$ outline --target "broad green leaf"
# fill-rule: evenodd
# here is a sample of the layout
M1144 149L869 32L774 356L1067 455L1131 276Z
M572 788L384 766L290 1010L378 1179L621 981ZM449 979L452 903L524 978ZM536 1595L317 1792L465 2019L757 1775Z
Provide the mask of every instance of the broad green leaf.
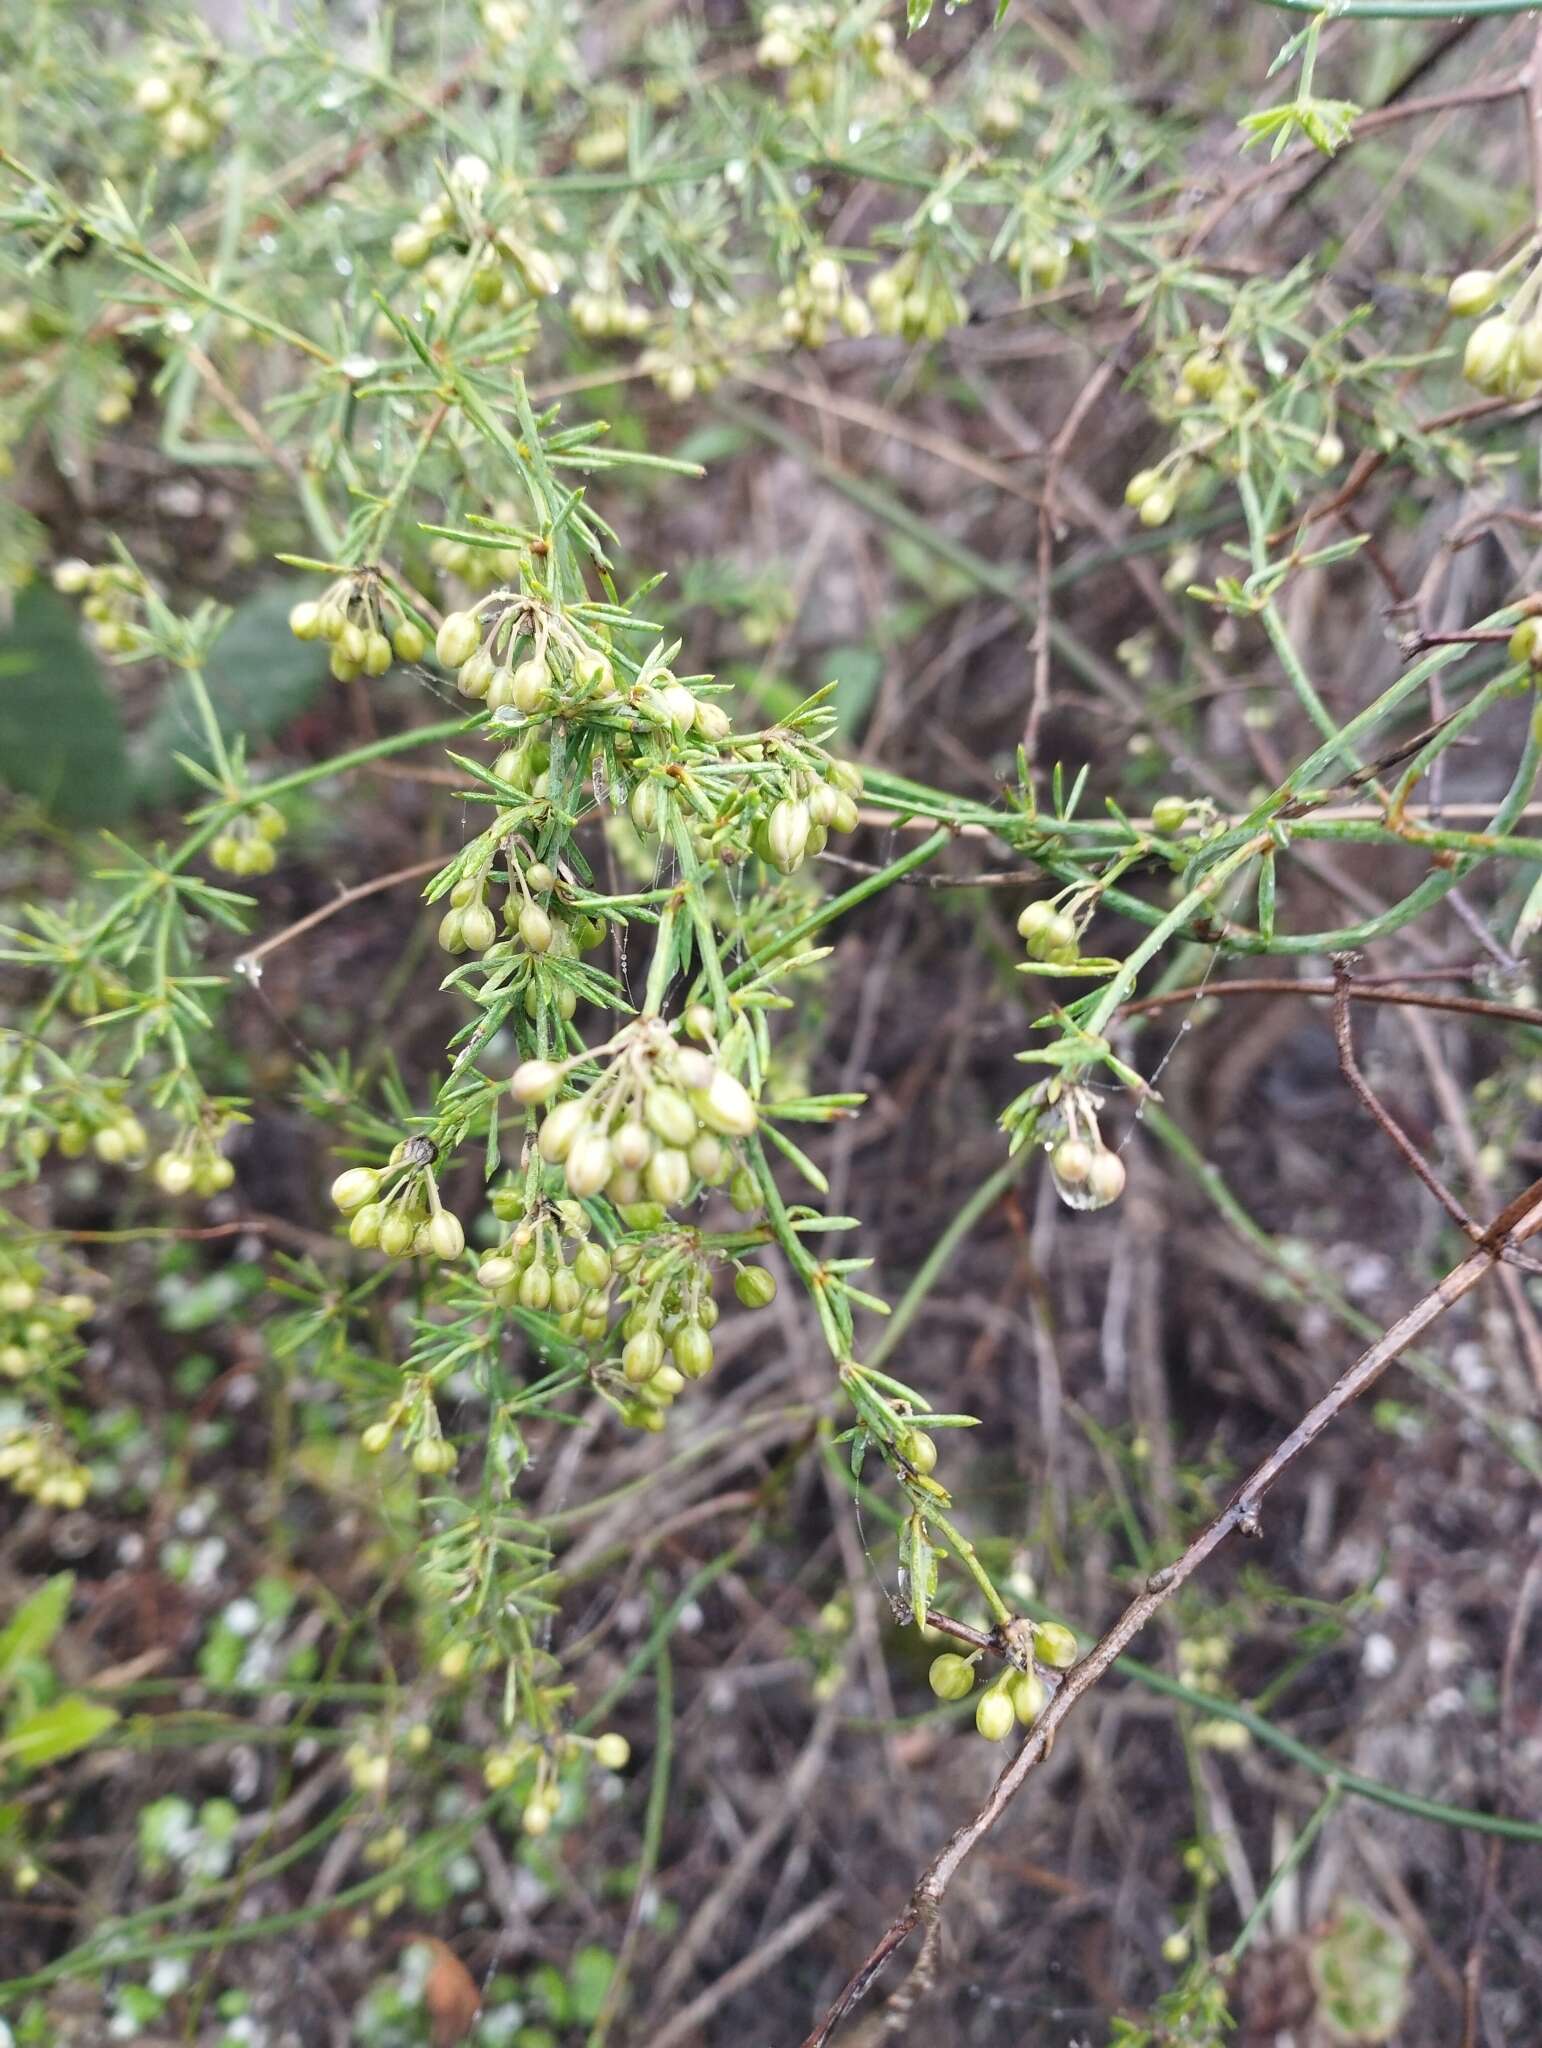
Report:
M63 1622L73 1589L74 1574L66 1572L52 1578L27 1600L0 1634L0 1686L24 1662L44 1656Z
M251 744L277 733L310 705L327 681L326 643L297 641L288 629L288 614L295 601L317 593L313 580L285 579L270 585L240 606L214 646L204 678L226 744L239 737ZM208 766L208 750L184 678L174 674L138 748L135 794L142 802L162 802L187 787L188 779L173 758L178 752Z
M120 1718L114 1710L73 1693L65 1696L10 1727L0 1742L0 1760L32 1771L74 1753L89 1745Z
M36 583L19 597L10 628L0 634L0 784L37 799L51 816L68 825L106 825L119 821L128 808L128 765L118 708L78 627L72 609L50 589Z

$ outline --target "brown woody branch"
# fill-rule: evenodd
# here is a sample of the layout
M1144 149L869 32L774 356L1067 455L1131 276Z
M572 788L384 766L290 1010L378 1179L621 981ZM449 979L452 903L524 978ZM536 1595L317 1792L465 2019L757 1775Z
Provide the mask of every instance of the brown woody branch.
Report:
M1165 1603L1235 1531L1251 1537L1261 1533L1260 1507L1269 1490L1330 1424L1381 1376L1396 1358L1491 1273L1506 1255L1542 1230L1542 1182L1533 1183L1484 1230L1473 1250L1340 1375L1335 1383L1241 1485L1225 1508L1197 1535L1177 1560L1157 1571L1090 1653L1069 1671L1040 1720L998 1778L980 1811L952 1836L919 1879L904 1910L888 1925L802 2047L822 2048L888 1963L919 1926L932 1938L945 1894L957 1873L1049 1753L1060 1727Z

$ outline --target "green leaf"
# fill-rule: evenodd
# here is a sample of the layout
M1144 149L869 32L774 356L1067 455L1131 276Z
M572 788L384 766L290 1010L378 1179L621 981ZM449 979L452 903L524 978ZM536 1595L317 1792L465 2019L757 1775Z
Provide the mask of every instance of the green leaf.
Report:
M32 1771L76 1752L93 1742L120 1718L114 1710L73 1693L13 1724L0 1743L0 1759Z
M251 742L271 737L311 705L327 680L326 643L297 641L288 629L288 612L298 599L315 594L312 583L288 578L268 586L239 607L212 650L204 676L210 699L227 743L240 736ZM185 778L172 757L179 751L204 764L210 761L203 734L183 679L174 675L140 745L134 792L142 802L159 803L176 793Z
M118 709L81 634L72 609L44 585L33 585L18 599L10 629L0 636L0 780L13 790L37 798L49 814L60 822L81 825L111 824L124 816L128 802L128 766Z
M573 2021L581 2025L592 2025L602 2010L615 1967L614 1959L610 1952L596 1945L585 1945L574 1956L569 1973L569 1988Z
M907 0L907 33L914 34L925 25L932 11L932 0Z
M44 1657L65 1618L74 1583L74 1574L67 1572L51 1578L23 1605L0 1634L0 1686L23 1662Z

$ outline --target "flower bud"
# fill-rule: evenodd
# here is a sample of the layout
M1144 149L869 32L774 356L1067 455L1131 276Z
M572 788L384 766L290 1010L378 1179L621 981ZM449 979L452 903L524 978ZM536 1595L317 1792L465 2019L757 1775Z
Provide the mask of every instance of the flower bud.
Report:
M473 902L460 913L462 939L469 950L480 953L492 945L497 933L496 921L491 911L483 902Z
M547 1113L539 1129L537 1141L541 1156L551 1165L564 1161L586 1118L585 1104L580 1100L572 1099L561 1103Z
M924 1431L912 1429L903 1433L899 1440L898 1447L901 1455L914 1470L923 1476L929 1475L936 1466L938 1454L934 1439Z
M676 1364L687 1379L694 1381L702 1378L711 1370L714 1360L714 1348L710 1335L700 1322L686 1321L677 1326L670 1340L670 1348Z
M620 1126L614 1135L613 1146L618 1164L626 1171L639 1172L646 1166L654 1151L654 1139L648 1130L639 1122L629 1121Z
M350 1242L355 1248L364 1249L373 1248L378 1244L382 1225L387 1213L384 1205L377 1202L370 1202L355 1211L350 1220L348 1236Z
M568 1189L575 1199L585 1199L598 1194L606 1185L614 1166L614 1158L610 1144L603 1132L591 1126L578 1133L569 1147L565 1162L565 1173Z
M657 1150L650 1159L644 1172L644 1187L651 1198L667 1207L676 1205L685 1199L690 1190L692 1175L688 1158L682 1151L666 1146Z
M379 1191L381 1176L377 1171L362 1166L343 1171L334 1181L331 1188L331 1197L335 1205L345 1214L349 1214L375 1199Z
M392 1207L381 1221L377 1240L379 1247L387 1256L395 1258L405 1257L412 1251L417 1232L417 1220L402 1209Z
M743 1084L725 1070L718 1068L706 1089L693 1098L695 1110L703 1122L725 1136L743 1138L750 1136L757 1128L758 1114L755 1102Z
M656 1331L645 1328L627 1340L622 1353L622 1370L628 1381L635 1385L641 1385L651 1378L663 1363L663 1342Z
M1534 668L1542 667L1542 618L1534 615L1522 620L1511 634L1507 649L1508 658L1512 663L1528 665Z
M1518 336L1516 325L1504 316L1494 316L1481 322L1468 337L1463 357L1463 376L1481 390L1492 391L1498 389L1505 377Z
M1016 1718L1012 1700L995 1684L982 1694L976 1708L976 1727L981 1736L990 1741L1000 1741L1013 1729Z
M288 621L291 632L300 641L310 641L321 637L322 623L321 606L315 601L302 601L295 604L289 612Z
M593 1753L596 1763L607 1770L619 1771L625 1768L630 1759L630 1745L625 1737L615 1732L602 1733L596 1740Z
M458 669L469 660L481 643L481 628L476 618L471 613L456 611L446 616L437 633L435 644L436 660L446 669Z
M182 1154L164 1152L156 1161L153 1169L156 1182L162 1192L174 1197L186 1194L193 1186L194 1170L192 1161Z
M1075 1633L1064 1625L1053 1622L1035 1622L1032 1628L1034 1654L1038 1661L1055 1670L1069 1669L1078 1659L1078 1646Z
M390 247L392 259L403 269L417 269L427 260L433 245L433 235L422 223L412 222L403 225L393 234Z
M450 1212L442 1209L428 1223L429 1245L433 1255L444 1262L453 1262L461 1257L465 1248L464 1230L458 1218Z
M660 690L659 697L669 722L677 733L682 735L691 729L696 717L697 701L689 687L679 682L671 682Z
M1495 302L1501 287L1501 279L1494 271L1483 269L1474 269L1462 273L1453 278L1447 288L1446 300L1449 310L1460 317L1474 317L1488 311Z
M1051 1157L1051 1167L1057 1179L1073 1187L1079 1187L1088 1180L1093 1166L1093 1150L1084 1140L1067 1137L1055 1147Z
M576 657L573 666L573 679L576 688L585 695L609 695L615 687L612 667L605 655L595 650L586 650Z
M1165 836L1177 835L1187 821L1190 807L1186 799L1174 795L1159 798L1152 807L1152 828Z
M1012 1703L1016 1720L1024 1726L1030 1726L1037 1720L1048 1700L1048 1690L1039 1674L1033 1671L1014 1671L1005 1681L1005 1690Z
M661 1085L648 1088L644 1100L644 1117L651 1129L669 1145L682 1149L689 1145L696 1134L698 1126L697 1115L690 1102L677 1089Z
M391 645L396 658L405 663L415 663L421 660L426 652L428 644L427 637L420 626L411 618L403 618L395 627L391 636Z
M1032 942L1043 938L1055 920L1056 914L1051 904L1042 900L1036 900L1026 905L1020 913L1017 922L1017 933L1032 946Z
M526 903L520 913L517 926L519 937L528 950L534 953L545 953L551 948L554 934L552 921L546 911L536 904Z
M734 1283L736 1296L743 1306L752 1310L767 1307L774 1298L777 1290L776 1277L764 1267L748 1265L740 1268L736 1273Z
M801 863L807 850L811 821L807 806L801 800L784 798L773 809L767 823L767 843L773 863L782 874L791 874Z
M954 1653L944 1653L933 1660L928 1670L928 1684L938 1698L947 1701L958 1701L967 1697L974 1688L975 1676L973 1667L967 1659Z
M1126 1171L1122 1161L1116 1153L1106 1149L1099 1149L1094 1155L1086 1181L1086 1189L1099 1206L1113 1202L1122 1194L1126 1181Z
M561 1085L563 1069L554 1062L541 1059L530 1059L522 1062L515 1068L511 1080L511 1091L516 1101L527 1106L548 1102Z

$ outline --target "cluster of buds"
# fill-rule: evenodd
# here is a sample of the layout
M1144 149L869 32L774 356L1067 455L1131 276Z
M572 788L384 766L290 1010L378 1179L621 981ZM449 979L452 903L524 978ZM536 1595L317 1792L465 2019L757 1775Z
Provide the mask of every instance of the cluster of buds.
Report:
M1023 221L1006 246L1006 260L1018 278L1020 292L1025 302L1035 293L1047 293L1056 290L1064 283L1069 271L1072 246L1070 238L1057 230L1044 227L1025 212Z
M668 1410L689 1383L704 1378L714 1365L713 1331L719 1318L710 1259L693 1235L678 1232L661 1234L650 1243L628 1240L618 1246L612 1261L618 1274L624 1276L620 1371L624 1386L619 1404L620 1419L628 1426L655 1433L664 1429ZM775 1278L766 1268L737 1261L734 1284L738 1300L749 1309L765 1308L776 1294Z
M1052 1180L1059 1196L1071 1209L1094 1212L1116 1201L1123 1192L1127 1176L1121 1158L1104 1144L1097 1121L1102 1099L1078 1083L1057 1088L1051 1083L1052 1097L1038 1126L1038 1136L1048 1155Z
M736 1175L735 1144L755 1132L758 1119L755 1102L746 1088L710 1050L681 1044L660 1018L644 1016L599 1050L612 1054L610 1062L582 1091L549 1107L536 1132L540 1156L550 1165L561 1165L569 1194L580 1202L603 1192L623 1212L643 1202L669 1209L684 1203L699 1186L719 1186ZM510 1084L515 1100L526 1107L551 1104L574 1068L594 1057L588 1051L565 1061L526 1059L515 1070ZM690 1021L710 1042L711 1014L699 1005Z
M647 330L652 320L647 308L629 299L615 278L602 278L574 293L568 307L577 332L590 340L613 340L639 339Z
M65 1005L72 1015L84 1018L96 1016L123 1006L130 993L129 985L111 970L95 964L83 964L70 975L65 988Z
M532 859L521 862L511 845L507 868L512 884L503 902L502 920L515 950L552 960L575 958L603 942L608 928L602 919L575 912L555 895L557 875L545 862ZM497 922L485 899L492 873L491 862L457 881L450 891L450 908L439 923L439 944L451 954L484 953L496 942ZM570 1015L574 1004L561 1012Z
M23 1424L0 1431L0 1480L41 1505L73 1510L83 1506L90 1489L90 1473L73 1457L50 1428Z
M349 1240L358 1248L378 1248L392 1258L431 1257L448 1263L460 1259L465 1247L464 1231L459 1219L442 1205L433 1166L435 1148L427 1138L417 1137L398 1143L384 1169L357 1167L347 1169L333 1181L331 1193L335 1205L349 1218Z
M860 770L845 761L830 761L824 775L807 768L794 769L783 784L782 792L754 823L751 846L759 858L785 875L791 875L808 859L823 852L830 831L851 832L859 822L857 799L863 785Z
M1535 267L1512 292L1510 278L1533 250L1530 246L1500 272L1482 269L1465 272L1452 279L1447 291L1447 308L1458 317L1479 319L1466 341L1463 358L1463 376L1483 393L1513 398L1533 396L1542 386L1542 312L1538 303L1542 288L1542 266ZM1507 298L1502 310L1494 310Z
M1176 509L1180 492L1188 474L1187 465L1169 456L1161 465L1138 470L1128 479L1124 494L1125 502L1133 509L1144 526L1155 528L1168 523Z
M203 59L173 44L163 42L150 46L147 69L139 79L133 94L135 108L154 124L162 154L175 161L208 150L232 114L232 103L227 96L211 93L211 69Z
M1069 910L1058 908L1054 899L1038 899L1026 905L1017 919L1017 929L1030 959L1051 966L1066 967L1077 963L1081 956L1080 931L1076 918Z
M803 264L793 282L781 290L779 297L782 333L789 343L815 349L823 347L837 327L848 338L861 338L871 332L872 318L868 304L853 290L845 263L827 250Z
M1234 350L1215 337L1202 331L1199 346L1184 356L1171 395L1171 404L1179 411L1188 411L1198 406L1208 407L1224 421L1236 421L1258 394Z
M51 573L54 586L62 595L83 596L81 610L90 627L92 641L103 654L133 656L143 643L136 623L144 590L144 578L135 568L119 563L92 564L75 557L58 562Z
M436 635L435 654L441 666L454 671L459 693L494 710L513 710L527 718L545 717L560 703L604 701L616 695L615 674L607 654L585 641L564 615L552 611L536 600L500 591L466 609L447 614Z
M260 802L243 812L214 838L209 847L209 859L215 868L239 877L254 877L271 873L276 863L276 842L284 837L288 827L283 815L272 803Z
M372 1457L385 1453L399 1432L404 1436L413 1469L423 1477L443 1477L453 1472L459 1460L454 1447L442 1434L438 1412L427 1382L414 1378L381 1418L369 1425L362 1433L361 1446Z
M553 1316L562 1334L591 1343L603 1340L609 1326L610 1288L615 1270L611 1254L590 1236L589 1217L578 1202L542 1202L522 1213L507 1236L481 1258L476 1277L500 1308L520 1307ZM501 1205L495 1196L495 1214Z
M789 102L795 107L814 108L826 105L835 93L845 10L818 0L803 0L803 4L774 4L766 10L756 54L757 62L767 69L786 72ZM859 30L851 47L869 75L885 84L902 88L909 98L924 99L930 89L926 81L900 54L892 23L882 20L865 23Z
M607 95L599 95L591 104L585 126L574 139L572 146L573 161L581 170L598 171L626 161L628 149L626 98Z
M1026 67L1013 78L993 77L979 111L978 124L980 133L991 142L1006 142L1016 135L1027 113L1042 104L1044 91L1041 79L1031 67Z
M1074 1632L1057 1623L1036 1623L1031 1626L1031 1648L1025 1668L1010 1663L978 1696L975 1717L977 1731L987 1740L1000 1741L1016 1726L1031 1726L1043 1712L1050 1694L1038 1666L1063 1671L1076 1661L1077 1647ZM974 1689L979 1651L968 1657L946 1652L933 1660L928 1673L929 1687L938 1698L952 1703L968 1698Z
M119 425L131 413L136 385L135 372L127 365L116 360L105 368L102 384L94 401L93 414L98 424L108 427Z
M202 1122L187 1130L171 1145L157 1155L151 1172L160 1191L174 1198L190 1193L206 1198L226 1190L234 1183L235 1167L221 1149L221 1142L230 1125L227 1120Z
M96 1114L72 1116L60 1124L57 1136L58 1150L65 1158L77 1158L91 1150L102 1163L115 1166L139 1167L144 1164L149 1148L148 1136L138 1117L120 1105L104 1103Z
M318 600L301 600L289 612L290 631L302 641L326 640L330 646L330 672L338 681L351 681L362 675L374 678L385 674L394 659L408 664L422 660L428 649L428 635L416 612L376 570L366 569L341 573Z
M1178 1644L1178 1677L1192 1690L1220 1697L1226 1697L1224 1674L1232 1653L1232 1646L1225 1636L1219 1632L1197 1636L1184 1636ZM1202 1745L1231 1753L1246 1749L1251 1743L1250 1732L1244 1724L1222 1715L1204 1717L1195 1728L1195 1739Z
M74 1354L76 1329L95 1312L91 1296L75 1291L59 1291L48 1285L45 1270L39 1262L20 1252L0 1253L0 1376L11 1381L25 1380Z
M643 351L638 367L675 404L685 404L698 394L709 394L718 387L729 367L720 329L715 329L702 315L699 307L693 307L690 328L682 328Z
M517 1738L484 1753L483 1780L491 1791L507 1789L533 1764L534 1781L521 1810L520 1825L525 1834L536 1837L548 1834L560 1808L560 1789L556 1772L561 1763L587 1757L602 1769L618 1773L630 1762L630 1744L619 1732L609 1731L592 1738L566 1733L538 1742Z
M432 563L447 576L454 576L475 592L485 592L500 584L516 584L529 563L519 546L497 547L479 546L441 534L431 541L428 552ZM516 509L512 501L504 500L494 505L491 520L506 526L516 522Z
M910 248L901 254L894 264L876 271L868 282L867 297L879 333L900 336L908 341L937 340L968 321L968 308L932 253Z
M495 186L492 167L481 157L467 153L453 160L445 179L446 189L397 230L391 241L391 256L404 269L423 272L427 298L437 306L446 303L464 287L474 304L509 313L530 298L549 298L560 288L561 276L555 261L536 239L536 227L560 233L561 218L552 210L539 223L522 215L517 226L511 220L497 221L491 216L517 194L507 179Z

